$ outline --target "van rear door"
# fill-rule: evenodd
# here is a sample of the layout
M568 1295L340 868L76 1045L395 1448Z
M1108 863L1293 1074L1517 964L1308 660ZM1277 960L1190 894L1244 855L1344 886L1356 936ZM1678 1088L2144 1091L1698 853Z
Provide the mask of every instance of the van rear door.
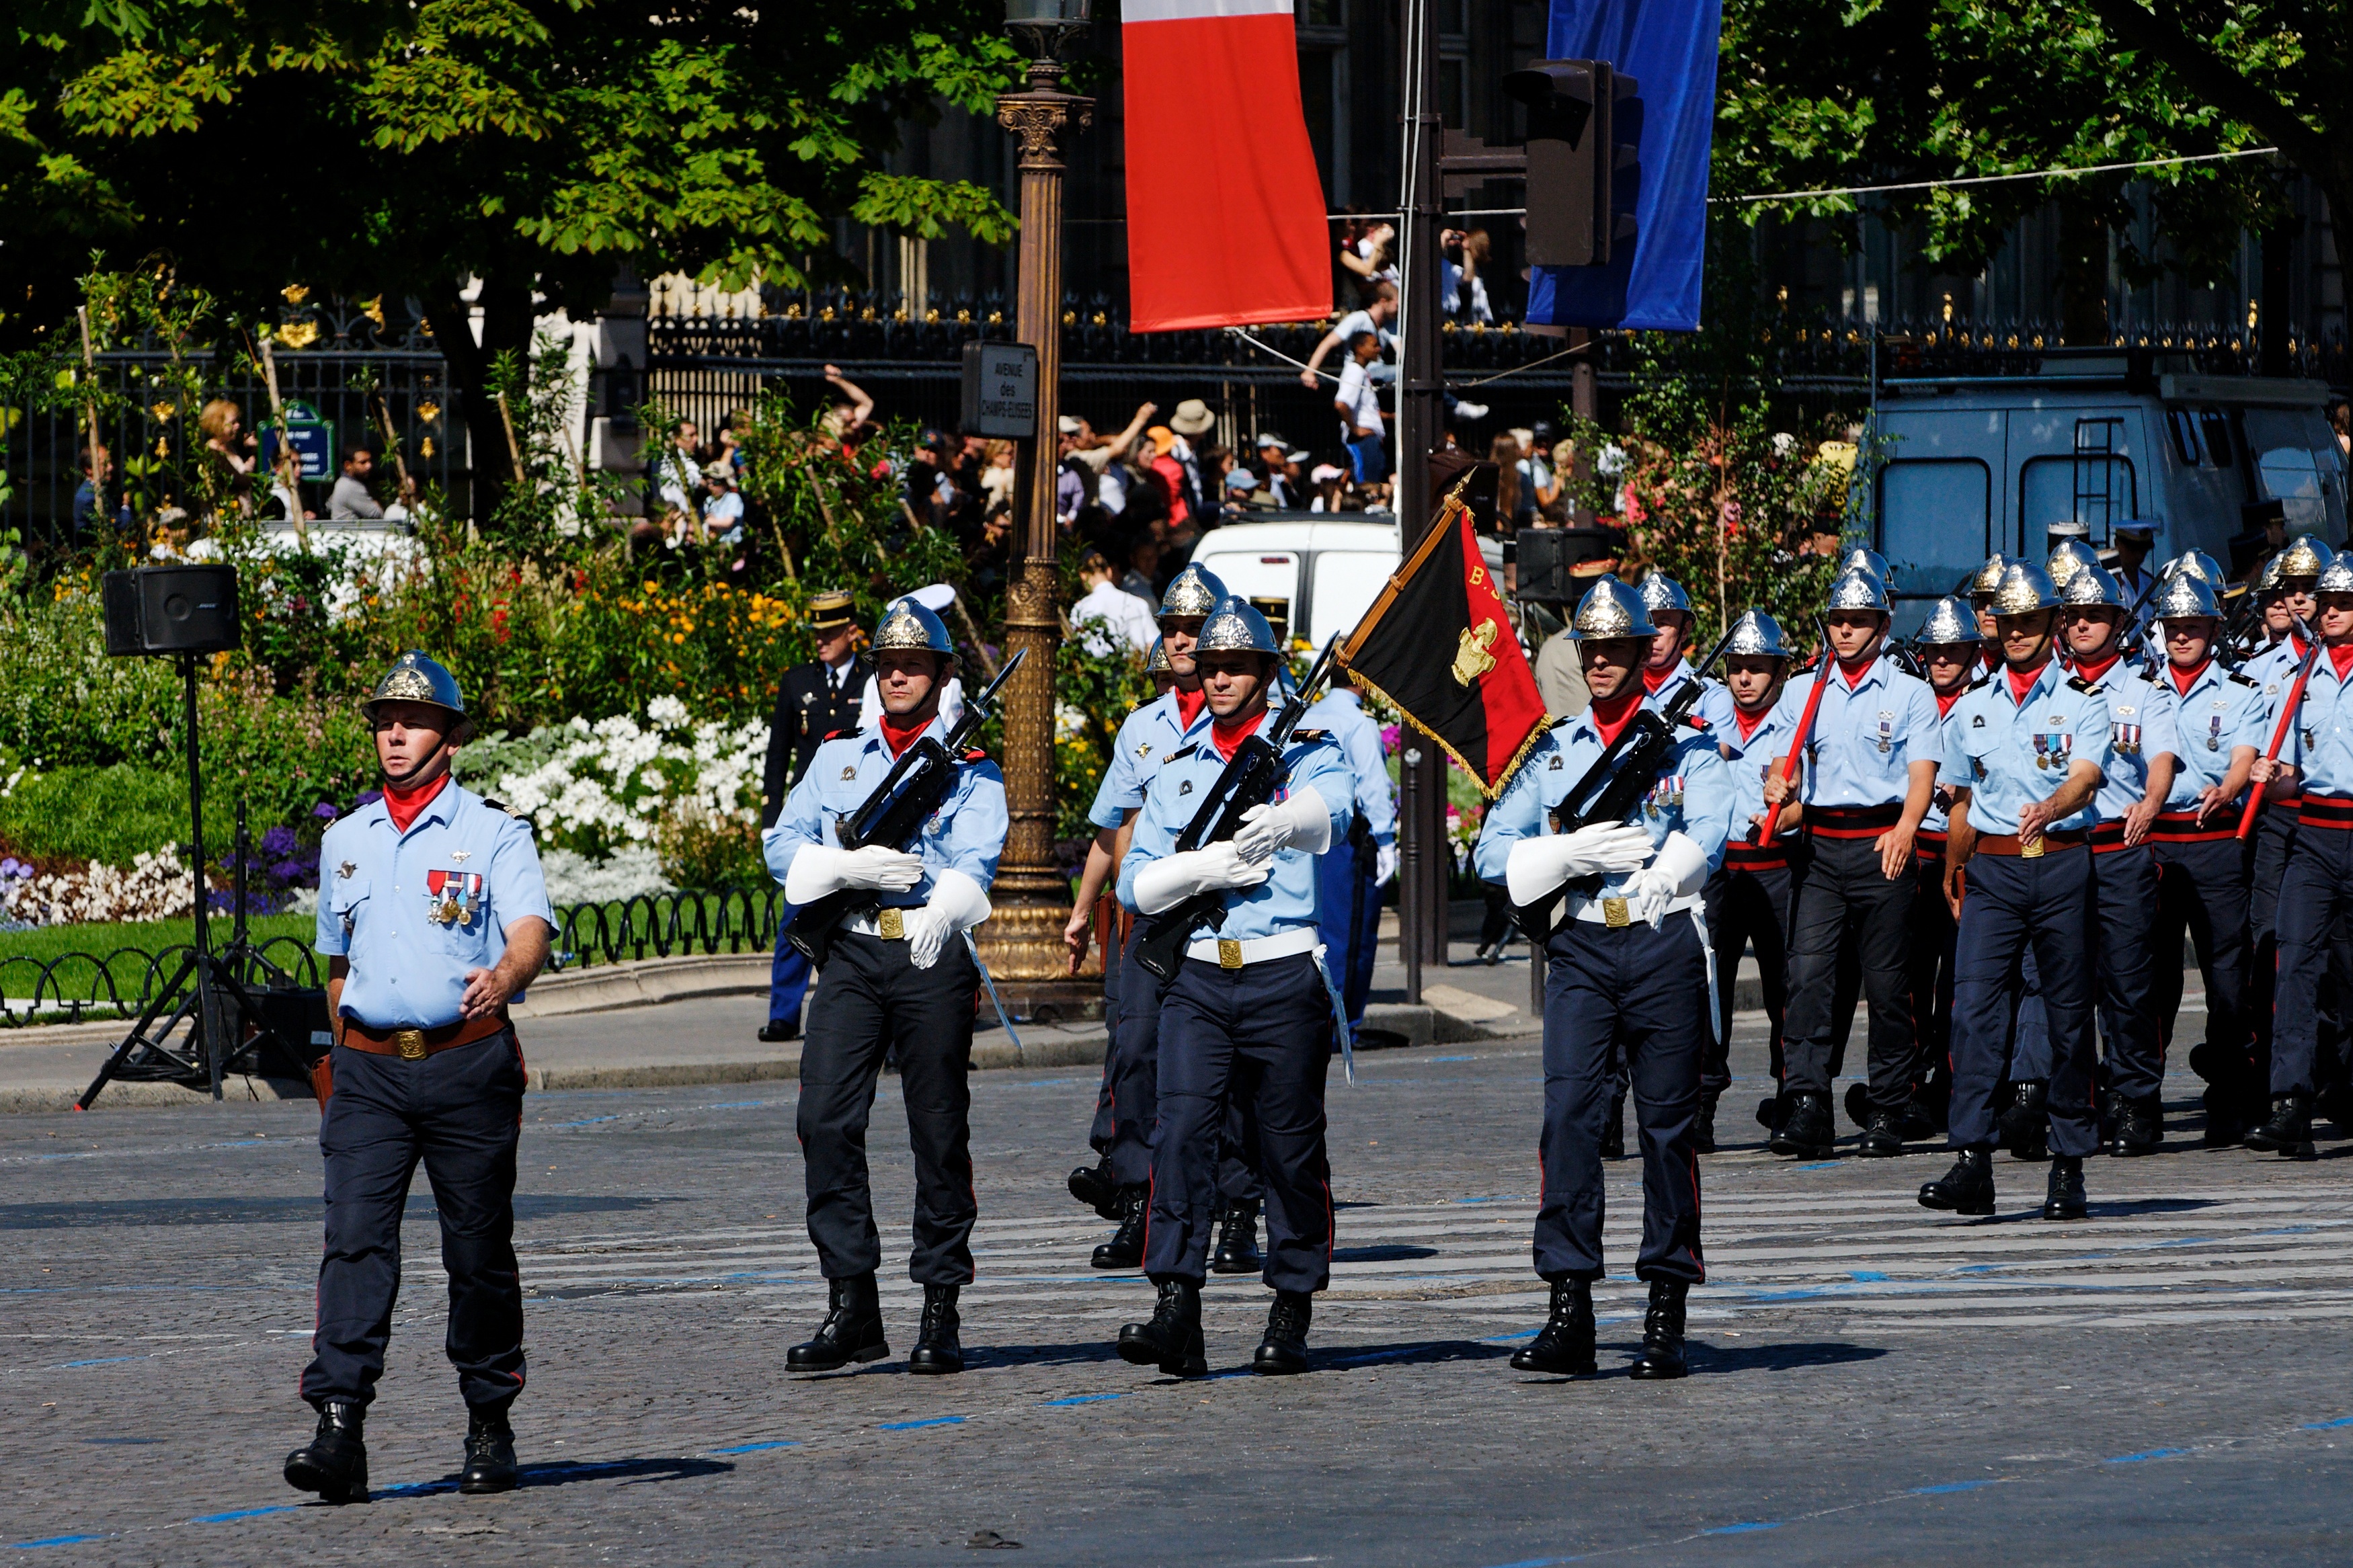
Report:
M2006 537L2003 488L1999 479L2005 472L2006 416L2000 410L1941 407L1881 408L1879 428L1888 458L1876 477L1874 547L1889 559L1896 580L1891 586L1899 600L1912 601L1910 616L1898 613L1900 626L1918 621L1926 602L1949 593L1978 567Z

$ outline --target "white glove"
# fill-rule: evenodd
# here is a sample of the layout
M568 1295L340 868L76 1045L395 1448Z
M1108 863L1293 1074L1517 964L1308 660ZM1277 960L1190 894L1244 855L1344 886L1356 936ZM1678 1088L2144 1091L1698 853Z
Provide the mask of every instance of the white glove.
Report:
M1394 845L1377 846L1375 884L1377 888L1386 886L1398 871L1399 864L1398 851Z
M916 969L928 969L935 963L951 934L960 934L990 917L991 906L987 895L971 877L953 869L944 869L935 874L930 900L903 916L905 936L910 945L910 961Z
M1284 848L1296 847L1314 856L1323 854L1330 847L1331 824L1329 808L1313 787L1302 787L1282 803L1259 805L1247 810L1232 841L1245 861L1264 862Z
M805 906L845 888L901 892L915 887L923 878L921 857L877 845L850 851L819 845L806 845L796 854L785 881L785 894L790 903Z
M1699 892L1707 879L1706 858L1695 842L1676 831L1665 838L1651 864L1636 874L1627 888L1630 918L1645 921L1657 930L1662 925L1672 901Z
M1271 868L1268 862L1250 863L1244 860L1230 839L1197 850L1176 853L1142 867L1136 873L1134 887L1138 911L1146 915L1161 913L1201 891L1253 887L1268 879Z
M1595 874L1610 875L1640 869L1650 857L1651 842L1646 830L1623 824L1595 824L1567 835L1553 835L1524 839L1514 845L1506 864L1506 888L1514 905L1538 904L1572 879Z

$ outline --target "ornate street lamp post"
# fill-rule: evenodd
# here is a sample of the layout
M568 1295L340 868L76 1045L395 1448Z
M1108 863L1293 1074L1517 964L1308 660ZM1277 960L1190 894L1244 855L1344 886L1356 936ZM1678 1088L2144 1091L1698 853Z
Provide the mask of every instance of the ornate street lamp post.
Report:
M1092 954L1081 979L1071 978L1061 934L1071 910L1069 884L1054 858L1055 796L1053 681L1062 624L1058 602L1056 497L1061 297L1063 132L1091 123L1092 100L1063 91L1060 55L1090 25L1091 0L1007 0L1007 26L1033 56L1023 89L998 98L997 119L1018 140L1020 179L1016 336L1038 351L1037 432L1029 454L1021 563L1008 590L1007 653L1026 649L1030 656L1009 685L1005 698L1004 764L1012 826L992 895L997 913L981 929L982 949L1008 1005L1019 1013L1091 1016L1100 1009L1100 958Z

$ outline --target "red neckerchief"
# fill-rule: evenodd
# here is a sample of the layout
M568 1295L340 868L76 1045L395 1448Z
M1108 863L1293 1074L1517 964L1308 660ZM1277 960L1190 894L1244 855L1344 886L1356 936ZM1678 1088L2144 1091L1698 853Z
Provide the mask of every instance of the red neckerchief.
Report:
M1197 720L1206 702L1206 690L1198 688L1189 692L1178 687L1175 693L1180 722L1180 731L1187 731Z
M2306 650L2303 642L2292 630L2285 639L2290 645L2297 662L2301 661Z
M1605 745L1614 744L1641 703L1646 693L1640 691L1627 691L1610 700L1592 699L1589 710L1596 727Z
M910 727L902 728L893 722L890 715L886 713L881 717L881 731L894 760L906 751L930 725L931 720L927 718L918 721Z
M1756 710L1753 718L1748 710L1736 705L1735 715L1741 740L1745 744L1758 731L1771 715L1775 705L1768 703Z
M1646 664L1641 672L1641 679L1648 694L1655 695L1675 672L1677 667L1671 667L1663 670L1655 670Z
M2039 679L2041 673L2049 662L2047 657L2044 663L2023 674L2012 667L2004 667L2015 703L2022 705L2030 690Z
M2327 650L2341 683L2346 679L2349 671L2353 671L2353 641L2346 644L2328 646Z
M1262 708L1247 718L1229 721L1223 718L1213 718L1210 738L1215 749L1225 761L1231 761L1244 740L1257 730L1266 718L1266 710Z
M1932 694L1938 704L1940 719L1948 715L1952 708L1968 690L1968 683L1957 684L1948 692L1936 690L1932 686Z
M1836 667L1839 673L1844 679L1851 692L1859 689L1860 682L1876 662L1876 654L1852 667L1846 659L1836 659Z
M2107 658L2095 665L2089 662L2079 662L2075 668L2077 677L2089 684L2097 684L2118 661L2120 656L2112 652Z
M421 813L450 782L451 775L445 771L428 784L406 791L398 790L387 784L384 792L385 805L396 831L404 834Z
M2202 673L2205 667L2205 661L2201 661L2199 665L2186 669L2177 665L2168 664L2168 668L2179 695L2186 698L2193 685Z

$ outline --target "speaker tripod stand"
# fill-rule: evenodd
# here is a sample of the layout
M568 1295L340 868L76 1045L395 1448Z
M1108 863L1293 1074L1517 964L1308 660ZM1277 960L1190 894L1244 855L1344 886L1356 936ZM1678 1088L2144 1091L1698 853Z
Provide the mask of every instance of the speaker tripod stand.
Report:
M222 1099L222 1082L229 1073L259 1071L300 1078L313 1055L304 1025L315 1010L323 1030L323 993L299 989L295 977L265 957L248 942L246 871L249 853L243 802L239 801L234 850L234 921L229 943L216 954L209 946L195 653L180 655L184 682L194 860L194 943L169 983L158 990L123 1040L115 1047L75 1107L87 1111L110 1082L171 1082ZM266 987L258 993L248 982L259 973ZM305 1035L301 1043L288 1037L290 1031Z

